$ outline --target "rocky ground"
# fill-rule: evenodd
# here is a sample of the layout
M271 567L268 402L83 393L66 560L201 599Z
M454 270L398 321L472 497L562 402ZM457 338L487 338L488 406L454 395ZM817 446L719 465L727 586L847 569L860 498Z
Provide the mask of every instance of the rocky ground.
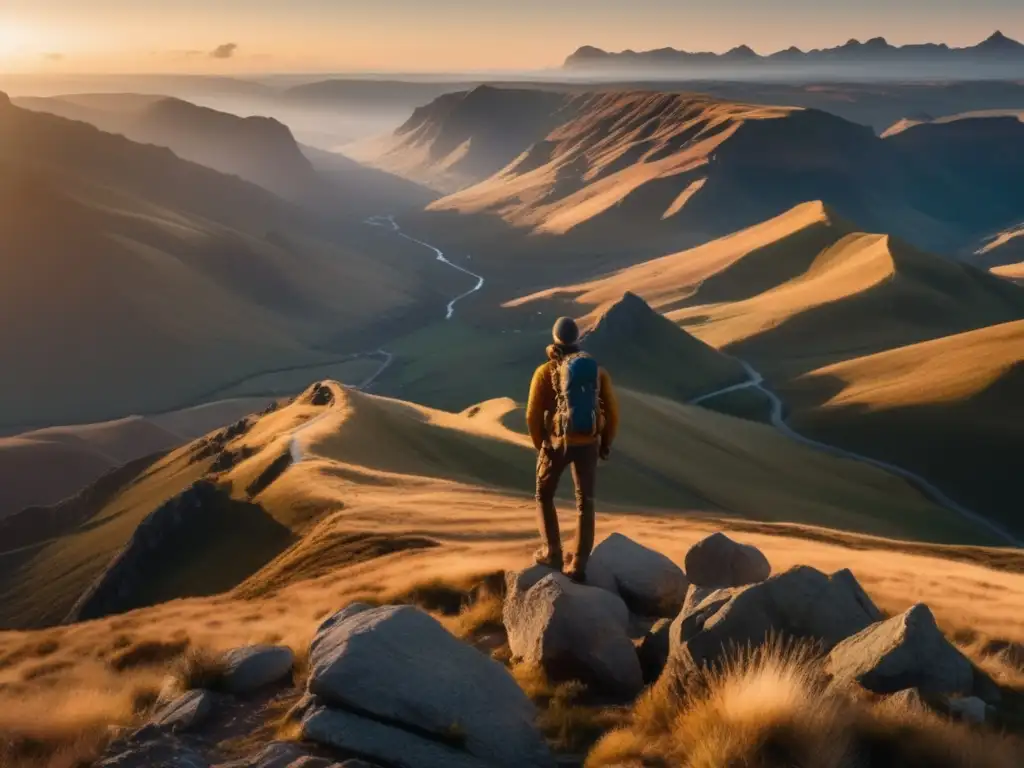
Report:
M330 766L396 768L521 768L563 765L878 765L1011 765L1018 744L1006 732L1014 728L1021 692L998 682L942 635L927 605L917 604L901 615L885 616L848 570L828 574L804 565L775 574L761 551L717 533L695 544L680 564L617 533L596 547L583 585L541 565L485 579L453 607L442 592L419 594L419 606L352 603L323 621L303 659L284 646L246 646L218 656L193 655L167 683L144 726L116 734L97 764L105 768L171 767L176 768L310 768ZM711 700L727 717L701 739L735 727L728 749L748 749L741 764L724 746L709 763L685 742L687 712L696 717ZM825 731L797 738L791 721L812 700L817 713L805 713L803 727L831 712ZM853 710L863 714L831 735L829 749L813 753L813 741ZM724 703L739 680L743 714ZM751 740L749 714L764 732ZM851 725L871 717L871 728ZM452 633L451 613L462 632ZM778 727L789 735L779 742Z

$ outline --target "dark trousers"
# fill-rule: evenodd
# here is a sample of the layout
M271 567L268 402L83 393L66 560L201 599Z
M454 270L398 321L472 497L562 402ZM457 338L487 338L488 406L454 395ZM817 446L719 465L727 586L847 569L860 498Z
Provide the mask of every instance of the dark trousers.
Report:
M566 468L571 467L574 485L578 518L573 569L583 574L594 543L595 519L595 489L599 449L598 442L586 445L545 447L538 455L536 478L536 495L539 527L545 540L548 556L557 563L562 561L562 550L558 518L554 500L560 480Z

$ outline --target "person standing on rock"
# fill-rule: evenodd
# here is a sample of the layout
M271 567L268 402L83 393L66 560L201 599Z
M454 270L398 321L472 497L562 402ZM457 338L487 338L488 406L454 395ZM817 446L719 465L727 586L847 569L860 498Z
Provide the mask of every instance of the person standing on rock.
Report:
M579 329L574 319L563 317L557 320L553 328L553 344L547 347L548 361L537 368L532 379L527 409L527 421L530 435L538 454L536 473L536 497L540 531L545 544L537 553L535 561L558 570L567 564L569 577L578 582L585 580L586 567L594 542L595 516L595 489L598 459L607 460L618 429L619 414L617 401L609 373L578 347ZM562 474L571 467L575 490L578 519L575 548L564 561L558 519L554 499Z

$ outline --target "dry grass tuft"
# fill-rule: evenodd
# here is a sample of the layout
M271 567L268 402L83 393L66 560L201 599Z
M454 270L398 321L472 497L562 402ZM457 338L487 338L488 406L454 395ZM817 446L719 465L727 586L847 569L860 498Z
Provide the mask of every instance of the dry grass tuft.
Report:
M1016 765L1021 743L996 733L975 730L923 710L851 698L829 689L819 666L806 650L775 644L742 655L720 672L700 672L688 679L685 691L667 682L667 675L636 703L629 725L605 736L586 760L587 768L615 766L669 765L687 768L716 768L720 766L844 768L851 766L907 766L911 768L1009 768Z
M183 693L190 690L198 689L219 690L222 686L226 670L223 656L205 649L192 648L185 654L171 672L170 681L164 692Z
M121 672L142 667L162 666L180 657L186 650L190 643L188 637L167 642L156 640L148 640L135 643L125 646L111 655L108 664L114 671Z
M0 713L0 765L4 768L74 768L91 764L114 735L117 728L131 726L141 718L157 696L157 689L153 681L141 681L117 690L76 690L73 695L57 695L29 700L19 707L4 708Z
M605 706L599 701L591 699L585 686L577 681L553 683L541 668L530 665L521 664L514 667L511 672L519 685L539 709L537 725L545 736L553 749L561 753L584 754L608 731L623 724L628 712L620 707Z

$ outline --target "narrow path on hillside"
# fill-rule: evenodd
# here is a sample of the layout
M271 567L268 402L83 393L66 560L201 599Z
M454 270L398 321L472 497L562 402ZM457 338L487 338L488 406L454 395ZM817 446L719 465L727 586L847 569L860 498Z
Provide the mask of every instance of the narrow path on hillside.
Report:
M305 431L309 429L331 414L331 408L326 408L323 412L305 424L294 431L289 443L289 452L293 463L301 462L305 457L299 439ZM394 355L386 350L381 349L374 352L364 353L360 357L382 357L382 362L378 369L358 385L353 384L351 388L362 391L370 386L387 370L394 360Z
M728 393L751 388L757 389L769 399L771 406L770 423L790 439L834 456L862 462L901 477L931 500L994 534L1007 543L1017 547L1024 547L1024 542L999 524L969 509L952 499L924 477L895 465L808 438L792 429L786 422L783 415L784 405L780 398L766 386L764 376L745 361L735 358L744 368L750 378L745 382L720 389L690 401L690 405L697 405Z
M434 252L437 260L477 280L473 287L452 299L446 306L446 320L450 320L454 316L455 306L457 302L481 290L485 282L483 277L451 261L445 257L443 251L434 246L410 236L403 232L395 220L394 215L371 217L364 222L369 225L388 228L400 237L430 250Z

